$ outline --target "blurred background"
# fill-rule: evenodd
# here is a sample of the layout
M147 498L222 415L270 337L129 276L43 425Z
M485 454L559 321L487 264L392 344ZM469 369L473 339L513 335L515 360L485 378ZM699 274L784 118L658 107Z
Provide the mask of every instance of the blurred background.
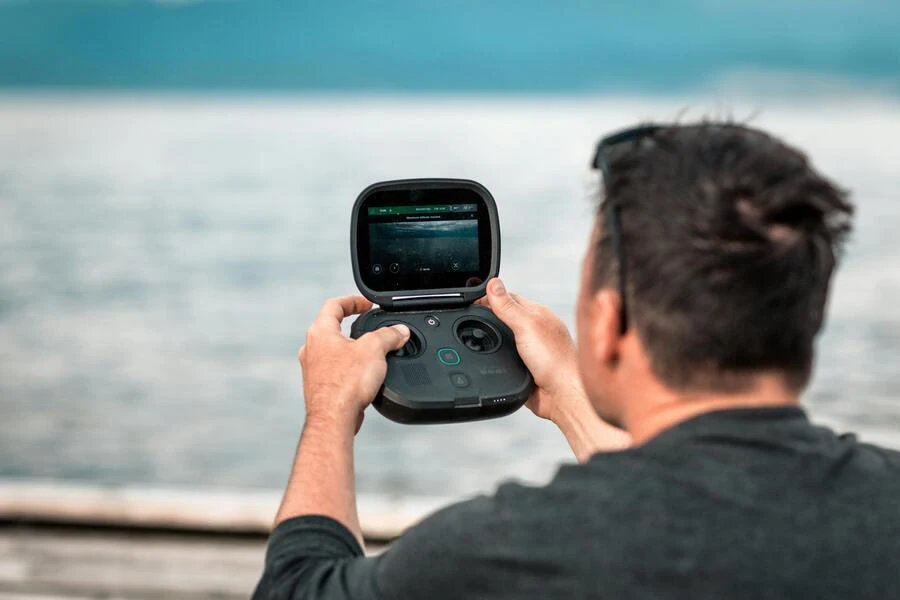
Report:
M0 0L0 479L277 490L286 479L304 414L295 352L323 298L354 292L348 242L351 205L361 188L379 179L435 176L476 178L497 198L503 235L502 274L512 289L552 307L571 323L580 257L586 242L597 184L586 167L595 141L605 132L640 121L732 117L770 130L808 152L817 166L852 191L858 206L857 230L836 282L808 405L815 420L900 449L900 16L897 0L611 2L563 0L171 1L107 0ZM523 410L510 418L474 424L421 427L397 426L371 410L357 442L358 490L367 496L460 498L512 477L541 483L572 456L556 429Z

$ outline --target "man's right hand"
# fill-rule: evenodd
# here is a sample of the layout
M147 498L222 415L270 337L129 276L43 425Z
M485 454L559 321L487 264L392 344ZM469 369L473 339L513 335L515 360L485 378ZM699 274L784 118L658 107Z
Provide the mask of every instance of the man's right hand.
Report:
M526 404L537 416L553 421L564 433L579 460L585 460L596 451L621 449L629 445L630 439L627 433L602 421L591 404L584 389L578 369L575 345L565 324L548 308L508 292L500 279L496 278L488 283L486 300L481 300L514 332L518 353L535 380L536 388Z
M577 402L582 403L587 402L578 371L575 345L565 324L546 307L535 303L515 294L509 293L500 279L496 278L488 282L486 304L514 333L519 354L535 380L536 390L526 405L538 416L556 422L557 412L566 408L560 404Z

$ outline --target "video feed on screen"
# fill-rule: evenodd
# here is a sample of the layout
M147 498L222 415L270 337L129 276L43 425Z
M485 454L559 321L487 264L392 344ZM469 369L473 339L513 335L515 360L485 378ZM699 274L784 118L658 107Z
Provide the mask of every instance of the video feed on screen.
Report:
M397 275L424 274L478 273L479 267L478 219L443 219L439 220L379 222L370 224L370 260L374 274L388 273Z

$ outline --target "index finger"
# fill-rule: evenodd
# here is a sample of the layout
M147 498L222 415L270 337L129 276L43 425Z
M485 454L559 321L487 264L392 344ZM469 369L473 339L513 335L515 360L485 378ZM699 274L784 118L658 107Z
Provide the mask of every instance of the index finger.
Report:
M356 314L360 314L368 310L373 306L371 302L362 296L354 295L356 296L348 296L332 298L324 302L317 317L313 323L340 331L340 325L344 318Z

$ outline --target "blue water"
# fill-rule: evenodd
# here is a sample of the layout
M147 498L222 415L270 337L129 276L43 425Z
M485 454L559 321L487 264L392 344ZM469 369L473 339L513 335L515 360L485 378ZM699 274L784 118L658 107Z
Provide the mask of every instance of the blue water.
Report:
M618 2L509 0L217 1L0 0L0 477L42 477L112 482L281 487L304 415L295 353L322 299L354 291L348 251L349 207L360 190L375 180L425 176L468 177L484 182L497 198L503 230L503 273L511 287L571 319L578 266L590 223L592 186L585 169L592 145L603 132L640 120L747 115L807 150L821 168L854 191L859 204L858 230L837 281L813 386L805 398L817 420L900 448L900 207L900 178L900 2L886 1ZM358 440L359 489L368 493L454 496L487 489L504 476L540 481L572 456L554 428L522 411L507 419L461 426L402 427L371 413Z
M344 0L277 2L265 0L167 2L88 0L9 0L0 3L0 86L220 90L416 91L591 92L681 92L716 82L735 73L754 72L806 73L900 92L900 6L896 0L713 1L709 0L606 2L582 0Z
M687 117L704 115L704 97L569 98L447 97L239 98L20 94L0 98L0 477L44 477L91 481L278 488L285 481L304 414L295 354L323 298L354 292L348 242L350 209L358 191L375 180L420 176L469 177L485 183L497 199L503 235L502 273L510 288L548 305L571 322L580 259L590 228L592 184L586 167L593 143L603 132L645 118L670 118L692 105ZM742 117L762 107L756 122L806 149L820 168L853 191L859 206L857 231L837 279L813 385L805 400L817 421L859 432L865 439L900 448L900 220L900 103L895 97L841 95L815 100L735 103L731 111ZM393 424L371 411L357 442L359 488L363 493L456 496L490 488L504 477L545 480L561 461L574 460L559 433L524 410L506 419L456 426L409 427Z

